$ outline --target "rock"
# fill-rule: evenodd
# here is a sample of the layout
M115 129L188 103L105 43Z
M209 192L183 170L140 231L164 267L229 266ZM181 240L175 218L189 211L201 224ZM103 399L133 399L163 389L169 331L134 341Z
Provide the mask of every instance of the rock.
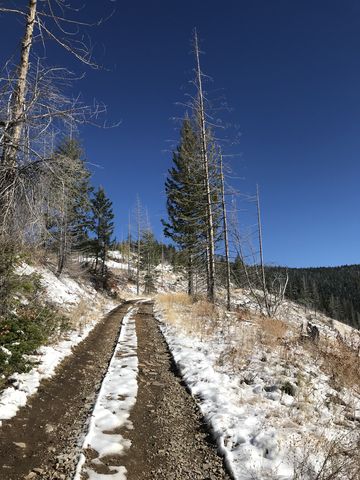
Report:
M36 473L32 471L33 472L31 472L23 478L25 479L23 480L32 480L36 478L37 478L37 473Z
M41 475L45 473L45 470L41 468L34 468L33 471L34 472L37 474Z
M22 442L13 442L17 447L25 449L26 448L26 444Z
M50 424L46 424L45 429L46 433L50 433L54 431L54 426Z

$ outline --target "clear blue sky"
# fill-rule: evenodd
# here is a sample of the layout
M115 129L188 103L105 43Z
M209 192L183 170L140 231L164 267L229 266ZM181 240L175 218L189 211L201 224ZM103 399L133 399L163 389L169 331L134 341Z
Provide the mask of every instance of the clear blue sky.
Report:
M227 118L240 126L241 140L235 150L242 155L232 160L232 167L241 180L236 181L236 187L247 193L253 192L258 182L262 191L265 261L291 266L333 265L359 263L360 206L360 3L355 0L308 0L188 1L115 1L103 0L92 4L84 13L95 16L116 7L115 15L104 25L92 31L92 38L97 44L97 58L108 70L87 71L86 78L77 86L89 101L95 97L108 104L108 121L123 121L117 129L104 130L87 127L82 132L88 160L101 166L94 171L94 184L102 183L115 205L118 239L125 235L128 212L133 207L137 192L148 209L152 225L158 235L161 231L160 219L165 213L164 179L171 162L170 148L178 139L177 126L170 118L182 113L176 102L183 101L192 73L193 59L190 53L190 38L194 25L198 28L205 54L202 59L204 70L215 80L208 90L222 89L233 110ZM10 53L18 27L0 16L2 53L7 45ZM64 54L54 48L53 63L75 66Z

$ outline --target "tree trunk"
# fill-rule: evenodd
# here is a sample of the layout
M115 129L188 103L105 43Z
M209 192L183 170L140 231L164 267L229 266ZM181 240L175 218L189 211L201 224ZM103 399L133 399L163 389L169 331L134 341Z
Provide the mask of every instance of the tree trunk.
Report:
M140 213L138 210L137 214L138 218L137 219L137 268L136 279L137 291L137 295L139 295L140 291L140 269L141 249L141 238L140 217Z
M257 184L256 202L257 206L258 232L259 248L260 261L261 277L261 281L264 298L265 308L269 317L271 313L266 282L266 280L264 263L263 254L262 231L261 216L260 205L259 192L259 188Z
M59 278L61 274L65 265L67 243L66 240L66 226L65 222L61 225L60 239L58 257L58 263L56 275Z
M201 71L197 33L195 29L194 40L196 63L196 79L199 99L199 118L201 142L201 153L203 162L206 200L207 224L208 250L208 281L207 292L209 301L213 303L215 300L215 252L214 231L212 205L208 156L206 132L206 127L204 99L202 84L202 75Z
M128 276L130 279L131 271L130 265L131 255L131 229L130 212L129 214L128 231Z
M189 251L188 254L188 295L191 296L194 294L193 279L193 260L191 251Z
M25 31L22 41L21 54L17 82L13 96L10 112L10 117L4 132L4 141L2 157L2 164L9 166L14 167L16 163L16 158L23 127L23 122L21 118L24 112L26 89L27 80L29 69L29 58L33 39L33 35L37 6L37 0L29 0L28 13L26 22Z
M25 32L22 41L21 54L16 85L10 103L9 113L3 133L2 156L1 155L0 163L3 168L1 186L0 211L0 225L1 233L4 233L6 229L7 218L11 216L10 208L11 206L15 180L16 176L16 166L17 158L24 122L22 118L25 106L25 100L27 80L29 69L29 57L32 44L37 5L37 0L29 0L28 13L25 28Z
M95 273L97 273L99 260L100 246L100 220L98 220L97 226L96 239L97 243L96 247L95 262Z
M104 243L102 249L102 263L101 270L102 286L104 290L106 286L106 265L107 249L106 242L104 238Z
M66 260L67 242L67 232L68 228L67 221L67 208L66 203L67 199L66 196L65 187L63 184L62 199L62 208L60 226L59 242L58 257L58 265L56 274L59 278L61 274L65 265Z
M230 266L229 249L228 234L227 217L225 197L225 186L223 170L223 161L221 153L220 156L220 165L221 187L221 198L222 208L223 224L224 244L226 267L226 279L227 301L227 308L230 312L231 307L230 274Z

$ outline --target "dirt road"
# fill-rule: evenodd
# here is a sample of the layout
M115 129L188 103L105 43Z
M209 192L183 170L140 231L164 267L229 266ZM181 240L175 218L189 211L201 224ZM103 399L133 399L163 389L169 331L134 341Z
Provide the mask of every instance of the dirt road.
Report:
M37 394L33 396L27 406L21 409L16 417L4 423L0 430L0 480L35 479L40 480L72 480L90 414L118 338L122 319L134 302L127 302L106 316L89 335L60 366L56 375L42 384ZM217 454L197 406L183 384L152 312L152 302L140 304L136 319L136 330L138 339L139 383L137 400L130 417L134 428L121 433L131 441L131 446L123 458L122 464L126 467L128 480L152 479L157 480L212 480L229 478L223 468L222 460Z
M123 462L127 470L129 480L151 479L164 480L212 480L229 478L224 471L222 460L217 454L213 443L203 422L202 416L193 399L187 391L177 371L162 334L154 317L152 303L142 305L136 319L138 342L139 374L138 378L139 386L137 401L130 417L135 427L128 435L133 444Z

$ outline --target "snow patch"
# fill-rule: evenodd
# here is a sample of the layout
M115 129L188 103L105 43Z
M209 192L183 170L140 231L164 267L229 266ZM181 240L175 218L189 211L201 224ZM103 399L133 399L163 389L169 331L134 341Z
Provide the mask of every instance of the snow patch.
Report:
M40 282L45 291L47 300L61 306L65 304L72 305L79 303L82 299L91 302L95 301L97 294L96 290L89 285L81 285L65 274L60 277L58 277L52 272L46 268L37 266L36 267L24 264L17 268L17 273L20 275L30 275L34 273L40 275Z
M307 319L306 313L290 302L286 302L280 313L289 329L282 343L271 345L260 343L256 319L230 321L229 314L225 313L209 335L193 326L188 327L191 311L182 306L174 307L170 322L166 321L165 308L157 305L156 316L161 322L161 329L182 375L210 427L217 442L219 452L223 455L229 471L235 480L267 479L272 480L292 480L303 463L315 471L320 470L332 442L342 438L347 439L352 446L356 437L356 424L360 409L360 394L344 386L340 391L334 389L328 374L322 369L320 361L316 361L297 339L301 333L301 326ZM320 331L321 341L337 338L337 330L332 327L328 319L317 316L316 323ZM239 304L256 311L255 307L247 298L237 298ZM358 332L351 330L352 345L358 338ZM347 480L346 472L338 479ZM302 480L310 480L311 476L305 475ZM324 439L323 444L318 441L319 437ZM288 393L290 386L294 393ZM237 356L231 357L233 350ZM203 318L208 323L212 320Z
M92 459L93 464L104 466L101 461L104 456L120 455L130 447L130 441L125 439L118 431L122 426L131 430L132 424L129 418L131 409L135 405L138 387L137 382L138 365L137 350L137 341L134 316L137 311L137 307L130 307L128 313L124 316L121 330L116 347L107 372L102 384L93 412L90 422L89 429L83 444L82 450L92 449L98 453L96 459ZM99 474L86 464L85 454L81 453L74 480L80 480L82 471L88 475L89 480L126 480L126 469L122 466L111 466L106 474Z
M53 376L57 367L65 357L72 353L72 348L84 340L95 326L101 317L115 306L112 302L104 306L101 312L99 311L98 318L89 324L80 332L73 331L68 334L67 338L54 345L40 347L37 354L30 357L38 364L30 372L24 373L15 373L11 376L12 386L5 389L0 396L0 427L1 425L1 420L7 420L15 416L19 408L26 405L28 397L36 393L42 380Z

